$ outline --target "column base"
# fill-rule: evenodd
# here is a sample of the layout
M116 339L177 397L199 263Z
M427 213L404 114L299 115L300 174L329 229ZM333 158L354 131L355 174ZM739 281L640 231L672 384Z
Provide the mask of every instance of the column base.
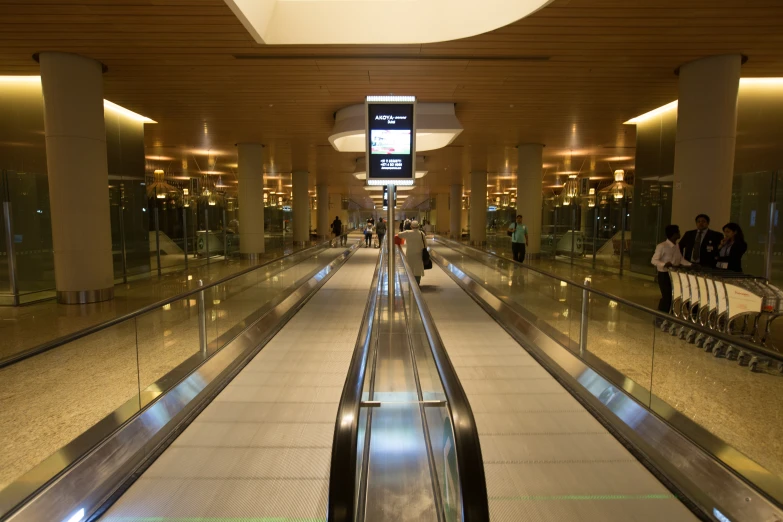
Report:
M71 291L57 291L57 302L61 304L85 304L94 303L112 300L114 296L114 287L95 290Z
M485 247L487 244L486 240L477 241L473 240L471 240L470 243L471 246L476 247Z
M304 247L309 246L309 242L307 241L293 241L293 246L296 247Z
M241 260L245 260L253 262L257 262L261 261L261 260L264 255L264 253L240 253L240 258Z
M540 260L542 256L541 257L541 253L527 253L525 257L526 260Z

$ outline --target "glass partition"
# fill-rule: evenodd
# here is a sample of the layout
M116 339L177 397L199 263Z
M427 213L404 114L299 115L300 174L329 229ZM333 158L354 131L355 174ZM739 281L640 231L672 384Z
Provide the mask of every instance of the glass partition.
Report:
M0 489L5 488L48 458L46 469L51 471L70 459L67 449L63 455L54 454L79 437L86 436L79 444L82 449L97 443L142 408L174 386L208 357L224 347L279 296L287 294L313 276L342 253L344 249L333 249L326 243L314 249L293 255L230 279L222 283L168 302L151 310L29 358L0 367L0 397L5 398L0 416Z

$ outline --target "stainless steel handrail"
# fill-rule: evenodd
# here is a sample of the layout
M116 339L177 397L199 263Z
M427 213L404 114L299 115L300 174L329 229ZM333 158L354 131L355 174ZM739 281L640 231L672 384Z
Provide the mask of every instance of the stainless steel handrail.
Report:
M211 288L221 285L252 272L289 258L315 250L327 247L332 241L326 241L271 260L261 264L253 266L230 275L208 284L153 303L128 313L66 335L6 358L0 361L0 369L10 366L29 358L51 350L102 330L106 329L172 303L200 293Z
M563 277L557 276L551 273L487 251L478 249L440 236L435 236L434 240L443 244L448 247L452 244L467 250L472 250L484 255L494 257L505 262L512 263L520 267L540 274L555 280L566 282L567 284L611 300L661 319L680 325L712 337L728 344L740 347L752 352L761 354L777 361L783 362L783 354L758 345L754 345L740 338L730 336L718 331L709 329L702 326L644 306L625 299Z
M341 522L354 520L358 429L362 395L371 343L378 296L381 291L382 279L380 275L387 249L382 247L372 280L371 288L353 355L339 404L332 447L327 518L328 522Z
M484 466L476 421L464 390L444 346L425 301L417 284L411 284L412 293L417 305L447 401L447 406L453 423L455 449L457 461L462 518L463 522L489 521L488 494ZM415 280L406 258L398 245L403 262L403 266L411 282Z

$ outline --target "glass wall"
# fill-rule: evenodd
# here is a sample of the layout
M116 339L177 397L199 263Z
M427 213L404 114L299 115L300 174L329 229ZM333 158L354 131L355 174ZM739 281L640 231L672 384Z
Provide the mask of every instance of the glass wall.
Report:
M765 277L777 286L783 285L783 230L780 225L779 218L780 204L783 200L783 171L762 171L735 175L732 188L732 197L731 220L739 224L743 231L749 249L741 260L744 273Z
M591 187L586 183L582 194L568 199L559 194L551 192L543 195L541 242L541 254L544 259L554 260L620 272L630 269L631 234L631 219L634 201L633 187L623 180L624 185L606 184ZM631 179L626 172L624 180Z
M0 304L9 305L54 295L54 277L52 257L52 241L45 147L42 94L40 80L36 77L20 77L0 83L0 192L3 207L0 216ZM16 272L13 276L9 270L10 250L14 253ZM12 277L15 281L14 293L11 282Z

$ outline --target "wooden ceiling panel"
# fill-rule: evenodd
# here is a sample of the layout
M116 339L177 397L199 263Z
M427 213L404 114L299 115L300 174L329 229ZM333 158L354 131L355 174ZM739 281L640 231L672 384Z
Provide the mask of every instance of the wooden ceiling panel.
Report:
M513 184L517 143L527 141L545 142L545 161L557 166L574 149L573 163L604 163L601 158L633 155L634 138L635 128L621 124L628 119L677 98L676 67L690 60L714 54L743 53L750 58L743 68L744 76L783 76L783 4L778 0L558 0L531 16L503 28L468 39L421 45L357 46L267 46L256 44L222 0L0 0L0 74L36 74L39 68L30 55L43 50L74 52L98 59L109 67L104 86L106 98L160 122L146 127L149 153L188 155L188 151L210 149L224 153L220 160L227 165L236 163L234 142L253 139L266 143L267 172L286 174L293 164L304 165L346 192L362 194L361 182L351 175L358 154L340 154L327 145L336 109L361 102L366 94L415 94L423 101L454 102L465 130L450 148L426 153L428 174L413 193L421 196L445 190L450 183L464 181L470 169L487 168L504 187ZM236 181L229 166L224 180ZM269 182L280 184L280 175Z

